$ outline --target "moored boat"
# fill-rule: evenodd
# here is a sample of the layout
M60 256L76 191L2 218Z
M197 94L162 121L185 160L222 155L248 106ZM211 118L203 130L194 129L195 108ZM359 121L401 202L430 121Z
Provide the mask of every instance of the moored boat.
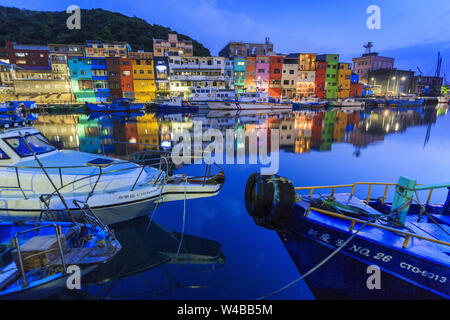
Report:
M91 112L107 112L105 113L114 112L137 112L142 109L143 109L144 105L142 104L134 104L130 103L128 99L122 98L124 99L117 99L111 104L100 104L86 103L87 108Z
M75 272L79 272L80 279L101 265L111 260L121 250L121 245L115 238L113 231L99 222L95 216L85 216L90 223L49 222L41 221L37 223L31 222L18 224L11 222L0 222L0 299L44 299L68 287L68 279Z
M356 99L350 98L346 98L348 99L339 99L335 101L330 101L329 104L330 106L335 107L362 107L366 104L365 103L364 101L357 101Z
M156 110L159 112L170 112L174 111L179 112L195 112L199 110L199 105L192 102L187 101L183 101L182 97L171 97L170 99L156 102Z
M150 166L103 156L69 150L56 150L37 129L30 127L15 127L0 129L0 174L2 178L2 185L0 189L0 218L11 220L26 220L35 219L49 209L59 218L66 219L69 213L76 218L82 216L83 208L92 208L103 223L108 224L124 221L148 214L157 203L163 202L214 196L219 192L224 182L223 172L201 177L190 177L179 174L173 175L170 171L170 161L165 158L159 158Z
M282 177L253 174L247 183L246 192L246 204L247 210L257 224L277 231L282 241L314 295L319 299L448 299L450 295L450 258L449 254L450 238L450 192L445 203L431 204L431 197L434 190L450 188L450 183L426 185L418 185L414 180L401 177L397 183L360 183L315 187L294 187L291 181ZM423 191L422 199L427 199L425 203L421 203L419 196ZM370 276L377 272L377 278Z
M207 102L208 107L213 110L292 110L292 103L280 103L269 97L267 92L247 92L245 93L240 93L238 99L234 101L215 101Z
M328 100L322 99L315 97L307 97L309 98L304 98L297 100L293 101L293 109L296 110L303 108L322 108L328 105Z

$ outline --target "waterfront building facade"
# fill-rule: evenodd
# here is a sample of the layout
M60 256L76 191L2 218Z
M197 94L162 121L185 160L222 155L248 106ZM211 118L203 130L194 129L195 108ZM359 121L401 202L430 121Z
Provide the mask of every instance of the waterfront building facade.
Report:
M9 88L13 87L13 78L14 72L17 68L17 67L11 64L4 62L0 61L0 87L5 88Z
M5 46L6 47L0 48L0 59L8 63L16 65L24 69L33 70L50 70L49 49L47 45L29 45L19 44L10 41L6 41Z
M353 69L352 71L360 76L360 82L367 85L369 84L369 73L376 70L381 69L394 69L394 58L384 57L375 52L371 53L364 53L361 57L357 57L352 59L353 63Z
M270 96L276 99L281 99L282 89L281 80L282 82L282 73L284 57L280 55L274 55L269 58L269 95Z
M351 73L352 73L351 68L351 64L349 63L339 63L338 66L338 98L340 98L344 99L349 97L350 95Z
M291 54L284 57L282 69L282 76L281 80L282 92L282 98L288 99L292 99L296 97L297 82L298 78L299 66L299 58L298 54Z
M325 54L323 55L318 55L315 60L322 62L326 62L326 68L325 89L325 99L338 99L338 74L339 54Z
M369 85L380 86L380 91L381 95L389 95L414 94L414 72L410 70L408 71L404 70L392 69L378 69L368 73L369 81Z
M264 43L258 43L238 41L231 41L219 52L219 56L223 57L232 58L241 57L245 58L249 56L268 55L274 52L274 48L273 43L272 44L267 36Z
M317 61L316 64L315 85L315 96L321 99L325 99L326 97L326 84L327 66L327 62L321 61Z
M111 101L123 97L121 81L120 62L121 58L117 57L107 57L106 60L107 76L108 84L110 91Z
M170 87L169 78L170 74L169 63L169 57L154 57L154 63L156 87L156 99L162 99L170 97Z
M234 75L234 88L235 88L237 92L243 92L245 91L246 79L246 59L244 58L234 58L234 63L233 67Z
M169 33L168 40L157 39L153 39L153 53L155 57L170 57L174 56L187 57L193 57L193 45L192 40L184 40L178 39L177 33Z
M120 58L119 63L120 63L119 67L120 75L120 81L122 96L122 98L126 98L132 100L134 100L134 93L133 76L133 72L132 59L128 58Z
M128 56L132 60L133 78L134 97L136 102L143 103L149 103L156 99L156 84L154 72L153 54L149 52L130 52Z
M297 90L297 97L301 98L306 97L310 97L315 95L316 67L316 54L310 53L299 53L299 66L296 92Z
M247 57L246 60L246 77L245 82L246 92L253 92L257 91L256 89L256 85L255 81L256 77L256 57Z
M170 89L173 95L177 96L181 96L186 98L190 96L194 87L201 88L208 88L220 90L226 88L226 84L224 72L225 59L221 57L170 57L169 61L170 77ZM243 68L245 74L245 62Z
M94 40L86 41L85 50L85 56L88 57L104 57L102 58L111 57L126 58L128 53L132 50L129 44L125 42L119 42L105 43L101 41Z
M266 92L269 93L270 70L270 58L271 57L262 55L260 56L256 56L256 77L255 81L256 87L256 91Z
M428 76L424 76L420 75L414 77L414 86L413 91L416 95L423 96L439 96L442 90L443 81L443 77Z

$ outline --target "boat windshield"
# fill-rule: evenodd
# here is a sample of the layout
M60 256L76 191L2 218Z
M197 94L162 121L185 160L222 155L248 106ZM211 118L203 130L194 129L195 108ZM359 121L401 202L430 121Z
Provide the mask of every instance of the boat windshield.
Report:
M24 141L24 138L28 144L36 155L47 153L56 150L47 140L42 134L38 133L39 134L27 135L22 138L18 136L16 137L4 138L4 141L21 157L27 157L33 154Z
M9 158L0 148L0 160L6 159L10 159Z

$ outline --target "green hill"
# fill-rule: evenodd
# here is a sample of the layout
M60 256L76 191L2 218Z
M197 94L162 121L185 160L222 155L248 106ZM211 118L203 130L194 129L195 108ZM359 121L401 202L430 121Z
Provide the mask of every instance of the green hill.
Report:
M167 39L169 32L174 31L169 28L155 24L151 25L144 20L136 17L129 17L125 15L101 9L81 10L81 30L69 30L66 25L66 21L69 16L66 12L34 11L0 6L0 45L4 45L5 41L12 41L23 44L42 44L53 43L84 44L86 40L100 40L105 42L118 41L128 42L134 50L152 51L153 47L152 38ZM210 51L197 41L193 39L194 56L210 56ZM192 39L185 35L178 34L179 39Z

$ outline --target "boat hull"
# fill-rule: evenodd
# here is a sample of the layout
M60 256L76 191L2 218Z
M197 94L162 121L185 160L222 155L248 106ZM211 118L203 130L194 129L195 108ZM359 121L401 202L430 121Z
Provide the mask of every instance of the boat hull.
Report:
M40 300L48 298L58 293L67 288L67 281L71 274L64 275L61 273L51 277L45 281L40 282L39 284L29 286L20 290L9 292L11 293L0 294L0 300ZM96 265L92 265L81 268L81 279L99 266L97 263Z
M95 194L89 198L88 203L91 208L100 220L105 224L112 224L134 219L151 213L157 203L214 196L220 191L222 184L212 185L188 185L185 190L184 184L177 185L165 185L163 189L156 187L145 189L141 188L134 191L128 191ZM26 200L22 198L3 199L3 205L0 209L0 218L8 221L27 220L33 220L38 218L41 214L46 212L44 205L39 198L33 197ZM82 211L73 204L73 200L86 201L87 193L76 197L63 195L72 215L76 220L82 217ZM63 205L56 195L51 201L50 206L54 215L59 219L68 221L69 217Z
M215 110L292 110L292 104L258 103L251 103L229 102L208 102L207 104L210 109Z
M426 261L417 256L403 252L394 248L380 245L373 241L357 236L336 255L318 269L304 279L317 299L446 299L450 297L449 287L447 282L450 277L450 272L447 266L431 261ZM278 232L279 236L295 263L300 273L304 274L337 249L337 241L346 241L352 234L310 220L298 214L289 221L289 232ZM369 289L367 285L368 278L373 274L367 271L369 266L378 266L380 270L381 289Z

